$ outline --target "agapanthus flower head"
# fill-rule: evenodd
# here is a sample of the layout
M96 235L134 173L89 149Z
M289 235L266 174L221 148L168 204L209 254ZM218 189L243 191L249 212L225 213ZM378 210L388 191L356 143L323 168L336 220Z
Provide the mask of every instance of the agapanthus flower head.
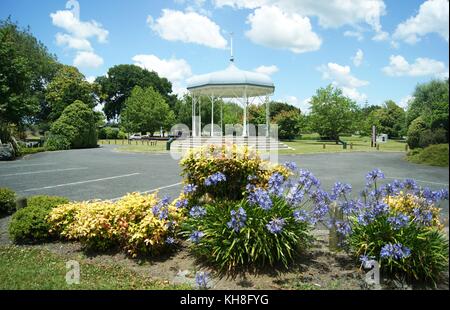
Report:
M170 196L165 195L161 200L160 202L161 206L167 206L169 204L171 199Z
M298 167L296 163L292 161L290 162L285 162L284 165L285 167L293 172L297 171Z
M254 184L248 183L246 186L246 191L249 193L255 190L256 186Z
M269 192L269 193L277 196L281 196L283 193L283 186L284 180L285 180L283 175L277 172L274 172L270 177L268 182Z
M176 243L176 240L172 237L167 237L165 241L165 243L171 245Z
M414 218L413 220L414 222L424 226L431 226L433 221L433 215L432 211L428 209L424 209L417 207L418 208L414 208L413 211Z
M384 173L379 169L375 169L371 171L366 175L366 179L369 183L370 184L374 182L378 179L384 179L385 177Z
M391 225L394 230L398 230L408 225L410 218L408 215L402 213L395 216L390 217L389 216L387 220Z
M334 224L338 233L344 236L346 236L350 234L352 230L351 227L350 223L346 221L335 221L335 223Z
M411 179L405 179L403 183L403 187L407 190L414 191L416 191L419 187L416 182L415 180Z
M193 206L189 212L189 215L194 218L198 218L202 217L206 215L206 209L200 206Z
M383 185L380 190L383 195L388 196L394 196L394 195L398 194L401 189L401 187L397 184L395 182L397 180L394 180L394 182Z
M353 213L360 209L358 203L353 200L344 200L346 201L339 202L338 205L339 209L342 210L343 214L348 215Z
M321 203L316 204L312 210L311 214L313 218L317 221L319 221L323 220L325 216L329 213L329 205L324 202L319 202Z
M198 185L192 184L186 184L188 185L184 186L184 194L186 194L187 195L196 191L198 187L196 186Z
M298 183L290 188L286 196L286 201L292 206L297 206L302 202L304 195L304 191L299 188Z
M159 214L159 218L160 220L164 220L168 218L169 214L169 212L167 208L161 208Z
M393 244L389 243L385 245L381 249L380 253L380 257L383 258L391 258L397 260L406 258L410 256L411 254L411 250L407 247L399 243Z
M370 264L371 261L375 260L375 258L374 256L362 255L359 258L359 259L361 263L363 268L373 268L373 265Z
M327 192L319 188L311 192L309 192L309 195L312 200L315 204L325 203L329 203L330 198Z
M179 200L175 203L175 207L180 208L187 207L189 202L187 199L181 199Z
M207 177L204 182L205 186L209 186L219 184L217 183L222 182L226 181L226 177L223 173L219 172L217 172Z
M204 235L205 234L201 231L195 231L190 235L189 240L196 244L200 242L200 240Z
M281 218L276 218L272 220L267 224L266 225L267 229L273 234L277 234L282 232L283 228L285 225L286 224L285 219Z
M232 229L236 232L240 232L240 231L245 225L245 223L247 219L247 215L245 211L241 206L237 211L233 210L230 212L231 216L231 220L227 223L227 226Z
M332 189L332 193L331 198L332 199L334 200L338 198L342 195L344 195L344 196L351 193L352 189L352 186L349 184L342 183L340 182L336 182L333 187Z
M307 211L305 210L296 210L293 212L293 216L295 220L295 221L300 222L310 222L310 217Z
M261 188L256 188L254 191L249 194L249 199L250 204L257 205L259 205L262 209L267 210L268 210L272 207L273 203L267 191Z
M197 272L195 277L195 281L198 288L201 289L207 289L208 285L209 280L210 281L209 277L209 273L205 272Z

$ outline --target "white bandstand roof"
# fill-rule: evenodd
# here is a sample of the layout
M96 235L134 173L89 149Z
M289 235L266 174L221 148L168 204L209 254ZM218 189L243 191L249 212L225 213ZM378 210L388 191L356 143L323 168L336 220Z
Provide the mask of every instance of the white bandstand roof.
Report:
M191 93L195 95L216 96L226 98L240 97L244 94L248 97L255 97L273 94L275 87L270 77L264 74L248 71L241 70L234 65L234 63L231 63L225 70L213 72L206 74L194 76L187 80L187 88Z

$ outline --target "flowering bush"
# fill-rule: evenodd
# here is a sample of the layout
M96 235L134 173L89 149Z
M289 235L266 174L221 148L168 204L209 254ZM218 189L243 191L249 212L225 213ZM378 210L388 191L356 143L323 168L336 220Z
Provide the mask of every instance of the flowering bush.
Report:
M169 198L158 199L156 194L144 195L137 193L131 193L116 202L106 201L96 201L67 204L52 210L48 218L54 232L58 232L61 237L71 240L78 240L88 247L103 250L116 246L120 246L133 256L140 254L157 252L174 243L179 221L183 218L183 210L175 205L176 201L170 203Z
M253 177L248 178L244 198L239 200L216 200L210 203L192 206L186 220L182 226L182 232L191 243L193 252L197 255L225 270L231 270L238 267L254 267L266 265L272 266L280 263L287 266L300 251L306 249L312 240L310 232L314 224L321 220L328 210L325 201L326 193L320 187L320 182L309 172L305 170L299 170L294 163L288 163L282 168L290 171L285 174L274 172L268 179L265 187L258 186ZM193 186L186 189L195 191ZM284 177L287 173L291 177ZM230 181L226 180L225 185Z
M379 186L377 180L384 178L384 174L376 169L367 175L367 184L359 199L353 200L348 198L351 188L338 183L334 187L331 197L336 205L340 208L344 216L343 220L333 221L340 233L345 236L349 250L364 262L370 259L379 260L382 271L396 275L405 275L411 279L435 282L448 266L448 241L442 230L442 226L439 221L439 209L435 206L441 199L448 199L448 194L446 190L433 191L428 188L420 188L414 180L407 179L402 182L395 180L391 183Z
M271 165L269 162L262 160L258 153L246 147L240 147L234 144L233 145L211 146L194 150L181 160L182 174L185 178L185 182L196 189L191 198L196 200L207 194L210 198L230 200L240 200L245 194L245 188L249 178L252 178L252 183L262 186L267 186L268 179L273 172L277 171L286 177L290 173L285 167L277 165Z

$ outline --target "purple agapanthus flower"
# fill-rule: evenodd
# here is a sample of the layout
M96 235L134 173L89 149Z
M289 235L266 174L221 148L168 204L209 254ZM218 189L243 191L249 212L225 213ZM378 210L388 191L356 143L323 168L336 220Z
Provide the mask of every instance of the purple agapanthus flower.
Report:
M204 182L205 186L209 186L219 184L217 183L222 182L226 181L226 177L223 173L219 172L217 172L207 177Z
M194 218L198 218L202 217L206 215L206 209L200 206L193 206L189 212L189 215Z
M298 206L302 201L304 196L304 192L299 188L298 184L297 184L292 187L289 190L286 196L286 201L292 206Z
M270 177L268 182L269 188L269 193L277 196L281 196L283 193L283 186L284 180L285 180L283 175L277 172L274 172Z
M193 184L186 184L188 185L184 186L184 194L188 195L189 194L195 192L197 190L198 186Z
M167 237L165 241L165 243L171 245L176 243L176 240L172 237Z
M205 272L197 272L195 278L196 285L201 289L206 289L210 280L209 277L209 273Z
M369 183L370 184L374 182L378 179L384 179L385 177L384 173L380 170L379 169L375 169L371 171L366 175L366 179Z
M408 215L404 214L399 214L399 215L391 217L388 217L387 221L391 224L391 225L394 230L398 230L408 225L410 218Z
M175 207L180 208L187 207L189 202L187 199L181 199L179 200L175 203Z
M267 229L273 234L277 234L281 232L282 232L283 228L285 225L286 224L285 219L281 218L277 218L272 220L267 224L266 225Z
M336 182L333 187L332 189L332 193L331 198L332 199L334 200L338 198L342 195L346 195L352 192L352 186L349 184L345 184L340 182Z
M257 205L259 205L262 209L267 210L268 210L272 207L273 203L270 197L268 192L265 190L260 188L256 188L254 191L249 194L249 199L250 204Z
M285 162L284 165L285 167L293 172L297 171L298 167L296 163L294 162Z
M189 240L196 244L200 242L200 240L204 235L205 234L201 231L195 231L190 235Z
M231 215L231 219L227 224L227 226L232 229L236 232L240 232L240 231L245 225L247 219L247 215L245 211L241 206L237 211L233 209L230 213Z
M307 211L305 210L296 210L293 212L293 216L295 220L295 221L300 222L306 222L310 223L310 217Z
M399 243L393 244L389 243L382 247L382 248L380 252L380 257L383 258L391 258L396 260L401 259L408 258L411 254L411 250L405 246Z

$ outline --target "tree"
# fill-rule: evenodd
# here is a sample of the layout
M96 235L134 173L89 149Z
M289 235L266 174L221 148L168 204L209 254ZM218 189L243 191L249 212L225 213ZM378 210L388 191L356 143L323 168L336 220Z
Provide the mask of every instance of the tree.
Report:
M95 93L95 86L86 81L84 75L79 72L77 68L64 65L58 71L53 79L48 86L46 95L46 99L48 103L48 108L49 112L48 117L49 121L54 121L59 118L66 107L77 100L81 101L92 109L96 106Z
M384 106L374 110L368 115L365 122L366 124L366 132L370 133L372 126L376 126L377 132L382 133L388 134L389 137L400 137L404 135L406 130L406 114L404 110L391 100L385 102Z
M299 112L294 110L288 111L285 110L279 113L275 116L274 121L278 126L278 137L281 139L287 139L292 140L296 138L296 137L300 135L301 121L301 116Z
M96 117L91 107L81 101L77 100L65 108L61 115L52 125L50 131L51 135L62 137L64 137L70 142L71 148L78 148L95 147L97 144Z
M20 29L18 25L9 19L0 22L0 120L3 130L7 130L8 124L14 124L20 127L25 123L28 122L38 115L39 111L40 105L44 100L44 94L45 88L48 83L53 77L59 65L55 56L49 53L46 47L31 34L29 29Z
M410 102L407 112L407 116L408 126L415 119L420 116L430 129L444 128L448 133L449 127L449 79L445 80L433 80L427 83L417 85L413 94L413 98Z
M342 90L329 85L325 88L318 89L316 93L310 100L311 105L310 122L313 130L320 134L321 137L338 141L340 133L347 132L351 129L355 119L357 108L356 103L342 94Z
M142 88L146 88L152 86L154 90L160 93L171 108L174 108L177 100L176 95L172 95L172 84L165 78L159 77L157 73L153 71L149 71L135 65L122 64L110 68L106 76L97 77L96 82L100 85L101 89L99 93L99 97L104 104L104 111L108 120L116 119L121 115L125 102L130 95L135 86L139 86Z
M124 108L121 115L121 126L128 132L140 132L144 133L149 132L152 136L155 131L159 131L161 126L162 128L167 130L175 123L175 116L161 94L150 87L144 89L137 85L132 91L130 97L126 100Z
M411 149L419 147L420 143L420 138L423 132L427 131L427 126L424 120L420 116L411 122L411 123L408 129L407 136L407 142L409 146Z

